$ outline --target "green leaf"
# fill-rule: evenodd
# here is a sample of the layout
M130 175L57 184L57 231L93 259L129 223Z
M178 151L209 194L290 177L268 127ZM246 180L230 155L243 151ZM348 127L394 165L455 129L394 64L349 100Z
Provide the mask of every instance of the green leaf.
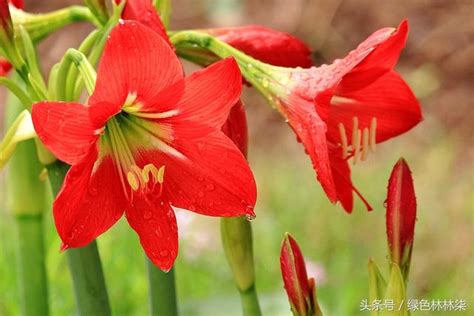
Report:
M391 269L391 273L390 277L384 297L384 302L386 305L388 301L393 301L394 306L393 310L389 310L386 306L380 313L380 316L408 316L406 290L402 274L400 268L397 264L393 264Z
M375 262L370 258L368 263L369 279L369 302L373 302L377 300L382 300L383 296L386 291L387 285L386 281L384 278ZM373 310L371 312L371 316L378 316L380 312Z

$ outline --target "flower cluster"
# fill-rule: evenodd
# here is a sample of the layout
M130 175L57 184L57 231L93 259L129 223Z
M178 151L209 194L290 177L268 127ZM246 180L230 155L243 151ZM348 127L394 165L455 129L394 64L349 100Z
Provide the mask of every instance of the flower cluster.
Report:
M0 145L1 162L6 161L18 141L38 136L37 148L39 159L49 170L54 163L69 168L53 203L54 220L63 250L87 246L125 215L151 262L165 272L171 269L178 254L178 230L175 214L177 208L209 216L254 219L257 191L255 179L247 161L248 141L247 118L241 94L243 83L247 83L261 93L279 112L292 129L308 155L324 192L332 203L339 202L348 214L354 209L354 192L370 211L372 207L352 183L349 164L367 160L378 144L409 131L422 120L420 104L408 85L394 69L408 36L408 22L404 19L397 28L384 28L376 31L345 57L327 65L313 66L310 47L292 35L257 25L173 32L167 30L156 8L164 2L145 0L114 0L111 15L104 0L85 0L85 6L47 15L35 15L23 12L23 1L0 2L0 76L6 76L13 66L26 87L25 92L12 80L3 77L1 82L16 94L26 108ZM370 299L398 304L406 300L406 288L413 244L416 215L416 200L411 170L402 158L394 167L388 183L386 225L391 267L387 283L373 261L369 263ZM293 237L287 234L282 243L280 261L283 279L293 314L298 315L323 315L316 296L316 280L308 277L302 252ZM256 301L251 229L248 221L238 218L236 222L222 222L222 239L241 295L253 295L249 309L259 311ZM48 82L42 78L34 44L59 27L80 19L91 21L98 29L87 37L78 50L70 49L59 63L52 68ZM185 77L179 57L205 67ZM88 93L87 97L80 98L84 85Z

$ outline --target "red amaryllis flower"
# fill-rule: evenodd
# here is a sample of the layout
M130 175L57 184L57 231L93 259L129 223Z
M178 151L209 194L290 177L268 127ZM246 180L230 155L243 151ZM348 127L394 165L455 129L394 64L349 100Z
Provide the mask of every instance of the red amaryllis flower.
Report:
M285 289L287 293L293 314L296 315L322 315L317 300L315 282L314 278L308 279L304 258L299 246L291 235L287 233L282 243L280 258L280 263Z
M247 26L211 29L205 30L207 32L232 46L257 59L275 66L290 67L312 67L312 62L310 57L311 53L310 49L303 41L292 35L259 25L249 25Z
M408 165L404 159L400 159L394 167L391 174L388 185L388 190L386 204L387 208L386 215L386 226L388 242L392 262L399 265L406 280L408 275L411 258L416 218L416 199L411 171Z
M129 223L138 234L142 245L149 258L164 271L170 269L176 256L178 247L177 226L172 206L211 216L254 216L253 209L256 198L256 189L253 176L244 157L232 142L220 131L232 106L238 101L241 90L241 75L234 59L226 59L183 79L183 71L178 59L170 47L158 34L141 24L129 21L122 21L110 34L99 66L96 87L86 105L62 102L42 102L34 105L32 113L34 126L41 140L59 158L72 166L54 203L54 215L57 229L65 247L78 247L86 245L113 225L122 215L124 210Z
M397 29L385 28L377 31L344 58L336 61L332 64L308 69L293 69L270 67L266 70L271 72L269 88L276 98L279 109L287 119L310 156L318 179L330 200L334 203L340 201L346 212L351 212L353 207L353 190L363 200L369 210L370 206L353 186L350 176L350 170L347 160L352 157L354 161L365 160L369 151L374 151L376 144L406 132L416 125L422 118L419 103L406 83L393 69L405 44L408 31L408 21L403 21Z

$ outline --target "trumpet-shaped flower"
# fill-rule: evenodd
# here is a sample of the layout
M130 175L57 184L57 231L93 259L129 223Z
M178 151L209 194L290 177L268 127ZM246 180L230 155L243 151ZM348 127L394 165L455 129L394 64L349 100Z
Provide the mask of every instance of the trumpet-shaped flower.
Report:
M347 213L353 210L353 190L363 201L370 211L370 206L352 184L348 159L352 158L354 163L366 159L369 153L375 151L376 144L397 136L409 130L422 120L422 115L418 101L406 83L393 69L405 44L408 32L408 23L404 20L397 29L385 28L374 33L344 58L336 61L332 64L306 69L295 69L275 67L266 67L265 71L271 75L264 75L263 86L267 86L280 111L285 117L310 156L319 181L330 200L334 203L340 201Z
M124 213L129 223L139 236L143 248L154 264L164 270L170 269L177 255L178 245L177 225L172 206L211 216L254 216L253 209L256 198L256 189L253 176L244 157L230 139L223 134L221 129L233 105L239 100L241 89L241 75L233 58L224 60L185 78L179 60L164 39L147 27L132 21L122 21L111 33L99 65L95 90L85 105L71 102L40 102L33 106L32 117L37 134L47 147L60 159L72 165L54 204L54 214L56 226L65 248L84 246L111 227Z

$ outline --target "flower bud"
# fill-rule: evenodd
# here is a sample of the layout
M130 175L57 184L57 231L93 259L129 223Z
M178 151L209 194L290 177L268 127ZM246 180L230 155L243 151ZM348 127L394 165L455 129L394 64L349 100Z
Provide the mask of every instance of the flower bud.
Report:
M0 37L2 48L6 50L6 46L10 45L14 45L14 36L13 25L11 17L9 4L7 0L0 0Z
M392 263L399 265L405 281L408 275L413 244L416 215L416 200L411 172L407 164L404 159L400 159L394 167L389 180L387 197L386 226L389 250Z
M287 233L282 243L280 259L281 269L286 292L294 315L322 315L317 300L315 282L313 278L308 279L303 255L298 245L291 235Z
M232 218L222 218L221 223L221 230L222 240L226 256L235 279L236 284L240 292L244 292L252 288L255 282L254 261L253 257L252 234L250 223L242 217L234 217Z

